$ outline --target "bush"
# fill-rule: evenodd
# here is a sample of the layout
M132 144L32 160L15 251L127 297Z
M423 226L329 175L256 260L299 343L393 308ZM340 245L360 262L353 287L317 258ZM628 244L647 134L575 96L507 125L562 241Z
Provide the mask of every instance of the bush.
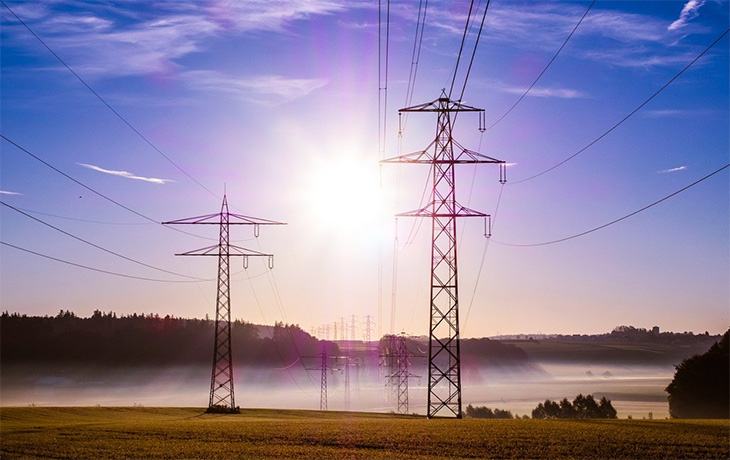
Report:
M487 407L483 406L477 406L475 407L469 404L466 409L466 416L471 418L494 419L512 419L513 417L511 412L507 410L495 409L493 410Z
M686 359L678 366L673 380L667 387L670 415L674 418L730 418L730 351L729 342L730 330L728 330L719 342L714 344L706 353Z
M559 403L549 400L539 404L532 412L532 418L537 419L547 419L551 418L570 419L574 419L603 418L612 419L617 417L617 412L608 399L603 396L598 404L592 395L584 396L580 393L571 403L566 397Z

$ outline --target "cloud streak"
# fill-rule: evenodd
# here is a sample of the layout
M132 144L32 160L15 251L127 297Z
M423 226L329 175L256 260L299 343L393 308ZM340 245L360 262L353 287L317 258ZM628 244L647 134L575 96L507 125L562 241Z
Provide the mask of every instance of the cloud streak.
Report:
M687 165L682 165L680 166L671 168L657 171L658 174L665 174L678 172L683 171L687 169Z
M696 54L696 46L677 44L675 34L668 30L666 20L654 16L611 9L600 9L600 2L586 17L565 52L573 57L601 63L612 67L641 68L648 69L671 66L684 63ZM529 48L532 52L538 47L549 53L559 46L580 17L585 11L585 7L567 4L548 3L542 4L501 2L489 9L485 27L489 32L482 40L508 44L512 46ZM447 36L461 36L466 15L466 10L429 5L430 29ZM696 11L705 0L698 0L683 17L685 22L696 16ZM416 13L409 10L396 9L395 13L405 19L415 17Z
M121 177L128 179L135 180L162 185L174 181L170 179L165 179L150 177L139 176L127 171L121 170L112 170L106 169L96 165L84 163L76 163L79 165L88 169L101 173Z
M162 0L151 6L144 2L130 2L118 7L92 3L84 5L86 10L72 15L57 10L50 5L31 9L14 6L14 10L36 30L79 72L90 77L112 77L157 74L165 75L185 66L179 62L183 57L205 49L208 41L224 34L255 32L283 32L290 23L319 15L328 15L345 10L345 3L329 0L280 0L275 2L264 0L251 0L244 2L184 2ZM19 27L16 22L7 22L2 26ZM143 10L145 14L141 17L136 13ZM128 16L124 21L118 16Z
M674 31L684 28L688 23L699 15L699 10L704 4L706 0L688 0L684 5L680 13L680 16L668 26L667 30Z
M587 98L586 94L577 90L566 88L558 88L538 87L536 86L531 89L527 96L546 98L576 99L581 98ZM506 87L501 89L504 92L521 95L527 88L515 87Z
M22 195L22 193L10 191L4 190L0 190L0 195L9 195L13 196L18 195Z
M186 85L192 89L203 91L227 94L240 99L261 104L279 104L303 97L320 88L324 87L329 81L322 79L291 78L279 75L264 75L245 77L237 77L214 71L195 70L182 73L182 78Z

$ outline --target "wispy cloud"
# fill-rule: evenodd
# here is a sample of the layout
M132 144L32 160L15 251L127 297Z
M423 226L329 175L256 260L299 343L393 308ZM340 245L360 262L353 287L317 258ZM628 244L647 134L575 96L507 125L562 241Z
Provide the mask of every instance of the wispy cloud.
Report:
M680 166L671 168L657 171L658 174L664 174L678 172L683 171L687 169L687 165L682 165Z
M578 90L566 88L558 88L538 87L536 86L531 89L527 96L547 98L557 98L568 99L587 98L586 94ZM522 94L526 88L514 87L505 87L500 89L501 91L513 94Z
M667 27L667 30L674 31L684 28L688 23L690 21L699 15L699 10L704 4L706 0L688 0L684 5L680 13L680 16Z
M111 77L168 73L184 66L179 60L192 53L206 49L209 40L224 34L249 32L284 31L289 24L314 16L332 14L346 9L346 3L332 0L288 0L268 1L264 0L205 2L163 1L152 4L132 1L113 7L100 3L83 3L83 10L72 15L55 10L52 3L36 8L13 7L20 17L27 21L78 71L88 77ZM3 22L3 27L19 27L15 21ZM145 11L141 18L135 11Z
M650 109L642 111L642 116L649 118L688 118L711 117L728 113L722 110L710 108L667 108L665 109Z
M265 104L279 104L303 97L326 85L329 81L322 79L291 78L279 75L265 75L245 77L236 77L214 71L195 70L184 72L181 76L186 85L195 90L224 93L247 101Z
M616 9L602 9L599 2L585 18L564 53L573 57L597 62L614 67L639 68L648 69L677 65L689 61L696 53L696 46L677 43L675 34L668 30L666 20L652 15L627 12ZM510 46L527 47L533 52L537 46L548 53L560 45L585 10L585 6L566 3L518 3L502 2L490 8L485 28L490 32L481 38L485 41L505 43ZM468 8L455 8L442 5L433 7L429 6L429 28L435 33L460 37ZM415 12L396 9L395 14L415 17Z
M10 191L4 190L0 190L0 195L22 195L22 193Z
M127 171L121 170L112 170L106 169L96 165L84 163L76 163L79 165L86 168L105 174L107 174L125 178L163 185L170 182L175 182L170 179L165 179L150 177L139 176Z
M672 52L650 51L645 47L637 47L633 48L617 49L589 50L584 52L584 57L593 60L603 62L610 66L641 69L649 69L659 67L677 66L688 63L695 57L695 53L690 51L682 52Z

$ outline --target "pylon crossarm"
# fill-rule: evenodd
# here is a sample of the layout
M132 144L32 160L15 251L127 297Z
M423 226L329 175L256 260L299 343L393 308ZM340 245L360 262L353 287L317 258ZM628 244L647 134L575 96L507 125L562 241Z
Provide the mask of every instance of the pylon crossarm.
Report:
M429 151L429 146L425 150L418 151L395 157L388 158L380 161L380 163L406 163L411 164L415 163L426 164L433 164L433 157Z
M228 212L218 213L198 216L170 221L161 222L164 225L185 225L189 224L208 225L220 225L221 221L221 217L227 217L227 221L228 225L286 225L286 223L272 220L248 216Z
M232 244L228 244L228 253L221 254L232 257L238 256L251 257L263 256L261 257L273 257L273 255L241 247ZM174 254L177 256L219 256L219 244L210 246L182 253Z
M380 163L412 163L431 164L433 161L433 156L430 152L436 141L434 140L426 147L422 150L413 152L406 154L381 160Z
M266 219L254 217L233 213L228 213L230 219L229 222L230 225L287 225L287 223Z
M211 224L220 225L221 212L218 213L210 214L169 221L162 222L163 225L169 225L192 224Z
M484 109L482 109L464 104L459 101L449 99L444 93L441 97L432 101L416 105L399 109L399 113L408 112L484 112Z
M478 217L489 218L491 215L471 209L457 203L455 207L456 212L442 212L438 211L434 213L432 210L434 206L434 202L432 201L423 207L418 209L397 214L400 217L440 217L447 218L470 217ZM439 208L444 208L443 204L439 204Z
M439 163L468 164L501 164L506 163L505 161L493 158L488 156L468 149L463 147L454 141L455 146L459 147L460 151L453 160L447 160L436 162Z

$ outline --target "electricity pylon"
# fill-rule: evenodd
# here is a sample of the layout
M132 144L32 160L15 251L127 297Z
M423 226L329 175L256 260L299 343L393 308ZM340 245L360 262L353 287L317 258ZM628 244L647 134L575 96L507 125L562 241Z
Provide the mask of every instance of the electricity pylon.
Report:
M354 315L351 315L350 334L350 340L355 342L356 338L356 315L352 314Z
M371 340L372 322L371 317L370 315L366 315L365 320L364 335L364 339L367 345Z
M457 251L457 236L456 227L457 217L480 217L484 219L484 235L490 236L491 226L490 215L465 207L457 202L455 188L455 165L488 163L500 165L500 182L506 182L506 162L464 148L452 136L453 122L459 112L478 112L480 130L484 131L484 110L466 105L450 99L443 91L441 97L430 102L400 109L398 113L413 112L437 112L437 126L435 138L424 150L384 160L385 163L429 164L432 169L432 190L429 203L421 209L399 214L399 216L430 217L432 221L429 346L427 415L430 419L443 410L458 418L462 417L458 296Z
M341 367L335 370L342 370L344 374L344 401L345 411L350 411L351 407L351 388L350 367L355 366L359 369L360 363L359 359L352 357L349 353L345 355L333 356L336 360L341 360Z
M343 370L336 366L330 366L330 359L335 359L335 363L340 356L333 356L327 353L327 344L323 343L320 355L316 356L304 356L301 358L319 358L320 362L319 367L305 367L306 370L318 370L321 372L320 381L320 410L324 411L328 410L328 380L327 373L329 372Z
M328 355L326 346L324 343L319 357L320 361L319 367L304 367L308 370L321 370L320 383L320 411L328 411L328 386L327 373L333 369L329 365L329 360L330 356Z
M393 401L396 405L396 412L400 414L409 414L409 379L414 378L420 378L420 376L410 373L410 357L412 356L408 350L406 336L402 334L400 335L390 335L386 336L386 347L382 356L386 358L386 362L388 369L386 376L386 383L390 388Z
M248 267L248 257L267 257L269 269L273 268L273 255L240 247L229 243L230 225L254 225L254 235L258 238L260 225L283 225L284 223L237 214L229 212L227 197L224 193L220 213L205 215L165 222L162 224L169 225L191 224L196 225L219 225L219 244L174 255L179 256L207 256L218 257L218 277L213 357L208 412L238 412L238 408L235 404L233 368L231 345L231 312L230 283L230 257L242 257L244 269Z

